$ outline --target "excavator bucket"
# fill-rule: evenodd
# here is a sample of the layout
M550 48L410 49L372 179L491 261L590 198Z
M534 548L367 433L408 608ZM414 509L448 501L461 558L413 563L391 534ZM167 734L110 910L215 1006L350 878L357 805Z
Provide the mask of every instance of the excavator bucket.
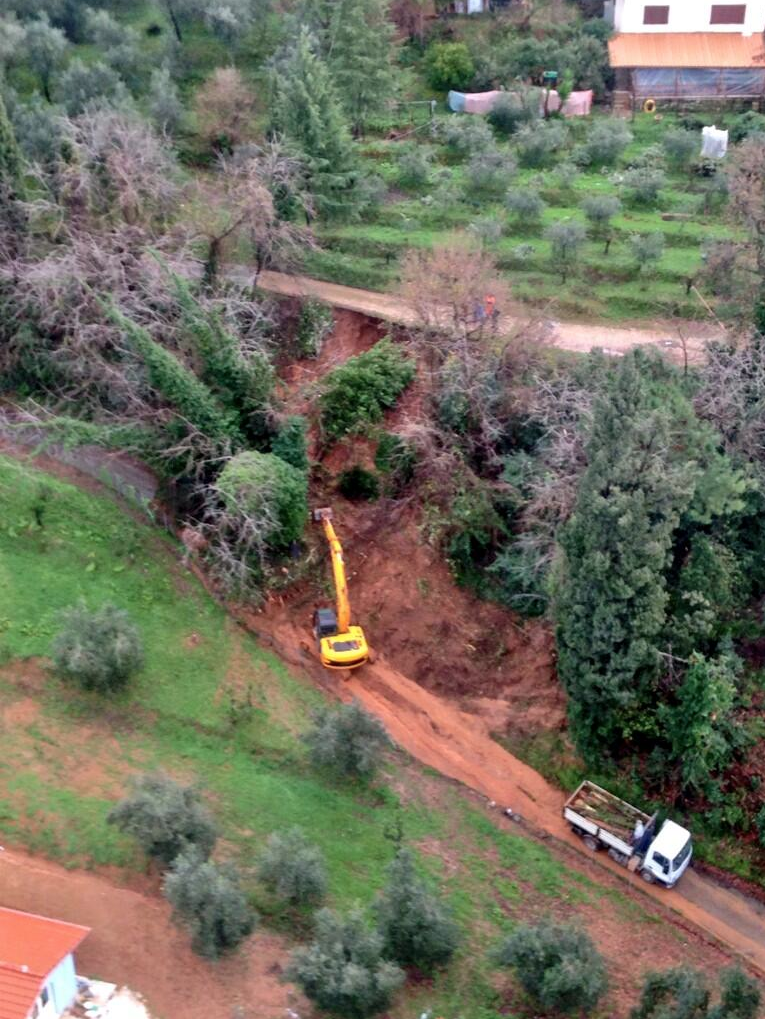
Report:
M331 507L323 507L313 509L313 519L315 522L319 522L325 519L332 519L333 514Z

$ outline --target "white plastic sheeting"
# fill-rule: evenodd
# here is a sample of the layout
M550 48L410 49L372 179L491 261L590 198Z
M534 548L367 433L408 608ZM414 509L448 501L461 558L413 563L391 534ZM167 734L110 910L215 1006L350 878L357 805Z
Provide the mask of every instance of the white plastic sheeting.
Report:
M702 145L701 154L702 158L713 158L720 159L724 157L727 153L729 132L726 130L717 129L715 125L702 127Z

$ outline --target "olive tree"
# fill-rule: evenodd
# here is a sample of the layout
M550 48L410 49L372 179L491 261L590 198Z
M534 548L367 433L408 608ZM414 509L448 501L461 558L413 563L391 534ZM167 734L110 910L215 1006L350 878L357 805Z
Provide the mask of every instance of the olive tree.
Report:
M193 849L198 857L205 858L210 855L217 839L217 829L211 816L202 803L196 790L191 786L184 786L162 772L142 774L132 780L132 792L111 809L106 820L137 841L148 855L167 865L186 850Z
M201 857L192 850L178 856L165 876L163 884L163 893L173 907L173 919L191 932L193 950L205 958L216 959L236 947L255 930L256 918L239 883L237 872L230 866L223 867Z
M300 986L307 997L319 1008L348 1019L364 1019L388 1007L394 993L404 982L404 973L397 965L384 959L382 936L368 928L361 910L355 909L345 918L328 909L322 909L316 914L314 939L309 945L298 949L293 953L286 976Z
M611 219L621 211L622 205L618 197L607 195L589 195L582 201L581 207L588 221L592 235L605 242L604 254L607 254L612 240Z
M629 241L630 252L641 276L651 267L656 265L660 260L664 251L665 240L663 232L655 232L650 234L634 234L630 236Z
M351 704L325 707L318 710L313 717L313 726L303 737L313 763L317 766L327 768L343 776L367 776L372 774L379 765L382 753L392 743L381 723L362 708L358 701L354 700Z
M607 988L607 976L603 959L590 938L584 931L567 925L542 922L535 925L521 925L503 942L496 955L499 964L513 969L517 978L536 1006L546 1012L573 1013L593 1011Z
M53 642L52 656L56 670L66 678L74 680L85 689L101 692L111 692L124 686L130 677L142 667L144 656L141 638L128 613L107 602L97 611L89 611L84 604L69 609L62 614L63 627Z
M278 896L294 906L320 901L326 893L327 883L326 867L320 850L308 842L302 830L297 826L283 832L275 832L270 835L260 855L257 873L260 880Z
M551 255L553 262L560 272L562 282L565 283L574 264L576 258L586 238L586 230L583 224L577 221L562 221L553 224L546 229L544 236L551 244Z

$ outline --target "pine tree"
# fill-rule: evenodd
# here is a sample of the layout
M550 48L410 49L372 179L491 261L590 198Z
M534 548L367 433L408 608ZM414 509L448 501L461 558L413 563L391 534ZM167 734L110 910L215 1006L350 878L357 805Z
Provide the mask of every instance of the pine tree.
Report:
M21 156L12 126L8 117L2 94L0 92L0 185L5 187L14 192L19 188L21 173Z
M331 30L330 49L327 56L345 110L349 118L354 135L358 136L372 116L382 113L395 88L395 75L392 51L393 25L388 15L389 0L340 0L337 19Z
M559 536L563 555L557 580L556 602L559 673L569 696L569 713L574 736L584 757L602 760L604 753L613 752L624 738L650 727L653 715L646 712L659 674L658 646L665 623L668 596L664 574L671 553L673 532L683 509L689 504L694 488L693 466L672 464L670 414L657 407L640 356L632 354L620 362L609 390L597 401L588 451L589 466L582 477L573 514Z
M329 217L350 213L357 200L355 189L358 175L349 131L328 68L316 52L316 40L304 26L297 39L276 64L273 81L272 126L303 154L308 168L308 182L319 210Z
M416 873L412 854L407 848L400 848L388 872L388 882L376 906L378 929L383 939L386 956L405 966L414 965L426 971L449 960L457 947L458 931L447 910Z

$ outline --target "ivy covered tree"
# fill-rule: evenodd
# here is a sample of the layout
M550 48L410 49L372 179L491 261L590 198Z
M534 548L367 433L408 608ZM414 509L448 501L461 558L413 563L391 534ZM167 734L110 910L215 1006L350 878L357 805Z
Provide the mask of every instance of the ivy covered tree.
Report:
M383 112L389 100L395 93L395 68L392 49L394 28L388 14L389 0L340 0L335 31L332 38L330 65L342 103L350 122L354 135L359 136L371 118Z
M298 149L305 159L309 187L321 212L330 217L348 215L353 209L358 197L356 190L358 173L349 130L330 71L318 53L316 40L304 26L294 43L289 46L275 65L273 76L272 127Z

